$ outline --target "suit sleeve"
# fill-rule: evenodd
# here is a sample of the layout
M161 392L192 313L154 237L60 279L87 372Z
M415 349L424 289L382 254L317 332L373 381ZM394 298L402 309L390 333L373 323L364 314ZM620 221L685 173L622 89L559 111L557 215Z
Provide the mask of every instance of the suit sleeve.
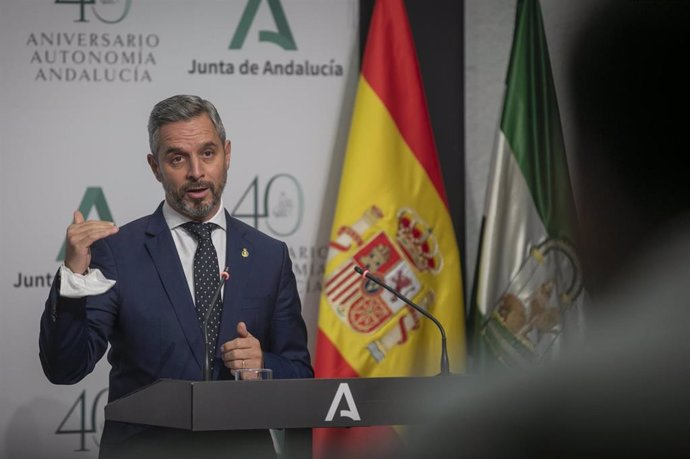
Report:
M286 245L282 242L282 265L275 306L270 325L270 340L268 348L264 350L264 366L273 370L273 377L277 379L294 378L312 378L314 374L310 361L310 357L307 345L307 335L306 326L301 313L301 304L297 289L296 280L292 269L292 265Z
M39 352L42 368L48 379L54 384L73 384L78 382L91 372L107 349L108 341L117 316L117 284L104 294L79 298L71 298L61 297L59 293L59 279L52 286L40 321ZM100 269L107 278L113 280L117 279L115 262L108 243L104 240L95 243L92 247L92 260L91 267Z

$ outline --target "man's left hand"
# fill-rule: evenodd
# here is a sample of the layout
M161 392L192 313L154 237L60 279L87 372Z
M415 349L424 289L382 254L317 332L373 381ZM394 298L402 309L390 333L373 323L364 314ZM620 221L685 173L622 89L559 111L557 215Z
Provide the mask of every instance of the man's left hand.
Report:
M224 365L231 370L247 368L263 368L263 356L260 343L254 336L250 334L244 322L239 322L237 326L238 337L230 341L224 343L221 348Z

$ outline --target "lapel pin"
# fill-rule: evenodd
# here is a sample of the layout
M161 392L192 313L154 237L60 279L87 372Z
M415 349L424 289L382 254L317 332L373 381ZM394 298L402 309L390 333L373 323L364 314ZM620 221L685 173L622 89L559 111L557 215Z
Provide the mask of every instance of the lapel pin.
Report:
M249 255L249 253L247 249L245 248L243 248L241 254L242 257L247 258Z

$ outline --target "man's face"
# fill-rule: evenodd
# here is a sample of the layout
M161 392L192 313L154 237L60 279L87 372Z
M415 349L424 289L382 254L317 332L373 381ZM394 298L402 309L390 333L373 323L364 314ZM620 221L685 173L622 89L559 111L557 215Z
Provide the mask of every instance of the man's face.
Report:
M228 141L223 145L208 115L203 114L189 120L170 123L162 126L159 130L159 145L157 153L148 155L148 162L155 176L163 185L167 201L175 210L196 221L204 221L211 217L218 211L223 190L226 182L230 159L230 142Z

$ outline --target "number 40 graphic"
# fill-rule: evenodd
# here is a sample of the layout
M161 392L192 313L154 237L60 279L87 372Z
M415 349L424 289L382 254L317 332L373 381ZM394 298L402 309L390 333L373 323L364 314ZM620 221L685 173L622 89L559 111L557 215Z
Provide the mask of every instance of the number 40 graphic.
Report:
M89 411L87 413L86 390L83 390L70 409L56 430L55 434L78 434L80 437L79 447L76 451L90 451L86 446L86 434L96 434L101 430L98 421L99 416L103 411L103 406L99 405L103 396L108 393L108 387L98 392L92 403ZM93 439L96 446L99 447L99 437L95 435ZM107 401L104 397L103 402Z
M245 219L251 219L251 223L255 228L259 229L259 219L265 219L265 224L271 233L280 237L290 236L297 231L301 223L304 211L304 200L302 188L296 178L288 174L276 174L269 179L263 191L263 206L260 205L260 198L259 177L255 176L246 189L231 212L234 217Z
M86 18L85 5L91 5L91 10L94 15L100 21L107 24L115 24L120 22L128 15L131 5L131 0L125 0L120 6L122 11L116 11L115 16L109 17L112 15L104 12L99 13L98 6L95 0L54 0L54 4L60 4L79 5L79 18L74 22L90 22ZM101 0L99 0L104 10L108 10L113 9L107 5L118 7L117 2L113 1L108 2Z

